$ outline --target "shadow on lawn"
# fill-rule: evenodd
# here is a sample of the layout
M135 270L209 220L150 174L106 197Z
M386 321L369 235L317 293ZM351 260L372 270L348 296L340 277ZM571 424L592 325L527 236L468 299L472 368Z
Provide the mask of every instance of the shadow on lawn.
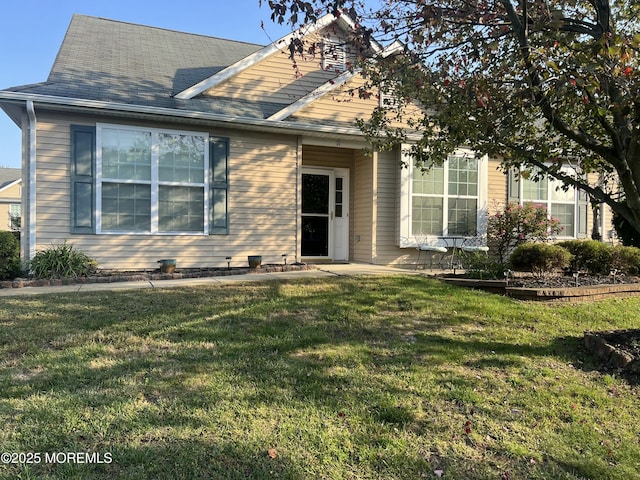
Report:
M383 286L374 279L360 280L341 279L310 295L279 282L243 286L138 292L134 295L100 294L71 295L21 300L23 308L43 312L26 318L7 319L16 341L3 346L15 374L1 397L17 399L44 391L61 403L54 405L33 403L21 412L25 419L38 419L27 426L15 425L24 438L41 439L46 424L48 447L53 451L85 450L88 445L110 445L115 463L94 468L97 476L127 475L160 478L309 478L309 472L285 450L293 445L314 450L307 454L322 456L324 445L316 440L298 439L300 432L280 432L274 425L288 412L313 411L318 418L305 419L313 428L334 430L357 444L360 451L385 451L393 442L395 428L409 429L419 436L426 420L417 416L415 404L425 400L397 379L397 375L422 374L425 364L433 372L443 369L440 380L450 400L471 405L478 399L472 379L457 377L446 369L455 364L479 370L522 366L524 357L551 356L573 362L580 351L573 338L555 339L536 345L485 340L487 336L468 327L477 323L482 306L466 302L463 291L454 299L452 288L433 281L399 278ZM444 466L430 462L430 454L396 453L368 460L382 473L388 468L427 471ZM56 409L90 417L92 412L105 412L115 423L102 426L79 420L78 430L70 433L67 426L50 423L58 414ZM247 431L243 414L279 409L263 433ZM333 462L357 465L359 452L346 452L344 458ZM423 288L407 298L406 291L418 281ZM449 462L466 463L453 453ZM444 297L449 305L433 302ZM275 459L268 454L275 447ZM226 422L239 422L232 428Z

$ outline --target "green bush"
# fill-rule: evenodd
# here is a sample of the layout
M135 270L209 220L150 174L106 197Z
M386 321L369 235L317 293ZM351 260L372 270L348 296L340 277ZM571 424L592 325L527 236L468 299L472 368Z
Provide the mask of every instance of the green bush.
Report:
M481 279L499 279L503 278L505 269L506 269L505 265L490 258L485 254L477 252L465 252L462 257L462 262L466 277Z
M36 278L61 278L85 276L96 271L97 267L97 262L65 241L62 245L53 246L46 250L38 251L31 261L31 271Z
M619 273L622 273L628 275L638 275L640 272L640 248L629 246L616 245L611 248L611 258L609 266L609 270L615 270Z
M6 280L15 278L21 275L22 271L20 259L20 244L14 232L4 231L0 231L0 280Z
M556 244L568 250L573 256L570 265L571 271L586 271L591 275L605 275L609 274L611 270L612 250L612 246L595 240L567 240Z
M554 271L568 267L572 257L571 253L564 248L554 244L536 243L525 243L515 248L510 257L510 264L513 269L519 271L528 271L532 273L536 276L542 277Z

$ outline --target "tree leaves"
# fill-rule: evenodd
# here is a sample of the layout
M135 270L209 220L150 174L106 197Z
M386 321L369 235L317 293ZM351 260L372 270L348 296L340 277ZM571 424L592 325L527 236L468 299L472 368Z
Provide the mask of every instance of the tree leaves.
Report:
M483 154L504 158L504 167L537 165L545 169L551 160L574 164L584 172L617 173L626 198L620 202L617 185L605 183L580 185L596 200L605 203L640 230L640 37L639 6L632 2L611 2L607 0L506 0L465 3L454 0L387 0L374 9L366 7L364 2L349 2L349 14L367 35L366 40L376 40L384 45L399 40L403 45L402 55L383 56L361 66L370 92L384 84L394 85L393 93L401 103L401 108L374 111L371 118L358 123L376 148L391 148L408 140L407 133L397 128L397 123L407 118L404 109L409 98L423 107L424 118L410 121L410 125L420 137L411 150L417 163L428 165L441 163L454 148L463 144ZM316 0L307 3L297 0L272 1L268 2L279 19L287 8L291 19L308 18L344 7L345 1Z

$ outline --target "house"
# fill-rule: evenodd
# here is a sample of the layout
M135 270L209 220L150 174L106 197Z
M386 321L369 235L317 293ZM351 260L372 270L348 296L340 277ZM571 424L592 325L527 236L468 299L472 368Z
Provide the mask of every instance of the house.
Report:
M380 102L379 95L362 98L352 92L363 80L349 67L355 54L349 39L354 26L346 16L326 15L316 23L266 46L257 45L80 15L74 15L47 81L0 90L0 106L23 131L23 258L31 258L37 250L67 241L96 259L103 268L154 268L160 258L176 258L180 267L227 266L226 257L232 257L232 264L246 265L247 255L262 255L265 262L298 261L353 261L377 264L410 264L415 262L417 233L427 233L437 242L438 236L485 230L487 217L514 195L520 202L535 198L561 213L569 236L585 236L588 212L575 191L556 198L550 188L510 182L499 169L497 159L475 159L468 150L455 151L443 166L425 175L410 168L400 169L404 149L368 153L366 140L354 124L355 118L366 118ZM292 62L289 51L290 40L304 35L315 47Z
M21 226L21 170L16 168L4 168L0 167L0 230L9 230L16 231L20 230Z

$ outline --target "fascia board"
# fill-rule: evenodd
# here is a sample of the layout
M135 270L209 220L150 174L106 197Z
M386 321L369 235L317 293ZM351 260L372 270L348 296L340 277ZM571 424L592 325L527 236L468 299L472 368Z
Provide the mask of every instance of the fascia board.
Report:
M183 110L160 107L142 106L110 102L76 99L71 98L12 92L0 91L0 104L4 101L8 103L32 101L38 106L79 111L98 112L102 114L117 114L130 117L136 115L148 117L153 116L164 119L180 119L184 121L191 120L221 127L296 135L322 136L341 136L353 138L364 138L362 131L356 127L342 127L330 125L310 124L288 121L277 121L238 116L232 116L199 111ZM422 137L417 133L408 132L408 141L417 141Z
M311 135L315 133L322 135L333 135L333 134L362 137L362 133L357 127L341 127L328 125L308 124L293 122L277 122L265 119L217 114L207 112L125 104L110 102L87 100L14 92L0 92L0 102L22 102L31 101L38 106L43 107L78 110L98 111L103 114L146 115L168 118L191 120L218 124L224 127L278 132L288 134L298 134Z

